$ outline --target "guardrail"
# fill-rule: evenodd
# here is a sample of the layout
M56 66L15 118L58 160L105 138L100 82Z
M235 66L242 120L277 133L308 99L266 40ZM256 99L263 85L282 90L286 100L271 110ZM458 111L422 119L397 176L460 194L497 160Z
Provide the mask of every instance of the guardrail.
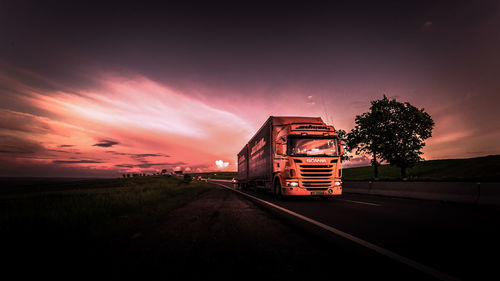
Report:
M213 181L226 182L232 182L232 180L220 179L209 179Z
M488 205L500 205L500 183L490 182L483 183L477 182L352 182L343 182L343 192L399 197L432 200Z

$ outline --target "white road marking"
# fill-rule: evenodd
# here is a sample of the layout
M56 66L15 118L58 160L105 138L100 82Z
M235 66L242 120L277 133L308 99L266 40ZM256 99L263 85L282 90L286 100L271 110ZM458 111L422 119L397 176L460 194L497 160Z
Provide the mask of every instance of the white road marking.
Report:
M335 199L337 200L350 202L355 203L367 205L378 206L382 206L381 204L371 203L367 202L359 201L344 199Z
M268 205L301 219L349 240L372 250L387 257L407 265L441 280L460 280L447 274L427 266L388 250L366 241L347 233L307 217L299 214L287 209L256 197L213 181L212 183L241 194Z

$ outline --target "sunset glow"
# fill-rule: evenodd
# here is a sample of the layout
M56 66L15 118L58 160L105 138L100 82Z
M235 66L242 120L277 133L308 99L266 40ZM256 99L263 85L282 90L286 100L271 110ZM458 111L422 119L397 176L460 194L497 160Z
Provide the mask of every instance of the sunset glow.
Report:
M197 17L186 12L182 17L157 15L163 34L141 29L142 21L135 22L118 14L97 16L95 25L104 28L98 34L88 31L93 29L75 24L73 33L63 40L57 33L65 19L58 11L47 8L55 20L37 27L46 37L37 41L25 26L15 31L2 27L2 33L9 43L0 48L0 97L0 157L3 176L43 176L100 177L118 176L123 173L149 173L177 169L195 171L235 171L237 153L269 116L318 116L337 129L353 129L355 116L367 111L371 101L386 95L425 109L434 119L436 126L424 150L424 159L466 158L500 153L500 116L496 107L499 101L497 74L481 75L497 66L499 40L485 31L497 32L498 10L486 9L459 34L453 33L455 26L466 24L436 15L434 19L410 17L408 21L395 27L388 17L379 17L378 12L363 21L369 21L370 31L359 31L349 17L337 18L326 17L302 22L299 18L284 25L273 20L275 15L261 15L271 26L243 20L237 32L217 21L203 29L203 23L188 21ZM369 164L369 157L358 156L344 167ZM36 16L26 13L24 21L35 22ZM100 24L111 22L110 17L123 26ZM466 9L457 6L457 12L466 13ZM9 18L12 24L23 20ZM457 57L463 62L458 68ZM324 29L329 24L337 28ZM485 57L473 56L481 52Z

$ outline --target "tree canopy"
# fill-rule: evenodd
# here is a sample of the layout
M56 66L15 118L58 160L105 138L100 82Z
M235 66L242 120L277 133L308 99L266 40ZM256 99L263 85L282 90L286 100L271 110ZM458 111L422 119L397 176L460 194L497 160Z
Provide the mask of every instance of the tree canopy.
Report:
M349 149L356 149L356 154L365 153L370 153L372 156L372 164L375 168L375 178L378 178L378 167L380 164L379 160L384 160L401 168L401 175L403 179L406 179L407 168L413 167L417 162L421 160L421 150L425 145L424 140L432 136L432 130L435 123L427 112L423 109L419 109L407 102L401 103L394 99L390 100L384 95L383 99L372 101L370 111L357 116L355 120L356 125L347 136Z

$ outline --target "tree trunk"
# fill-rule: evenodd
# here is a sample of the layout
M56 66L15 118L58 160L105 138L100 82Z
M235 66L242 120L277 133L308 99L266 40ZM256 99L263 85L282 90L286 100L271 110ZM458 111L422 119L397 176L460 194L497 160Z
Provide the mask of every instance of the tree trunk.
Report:
M374 179L377 180L379 179L379 163L377 161L376 154L374 151L373 155L373 159L374 173Z
M402 180L406 181L407 179L407 168L405 167L401 167L401 174Z

